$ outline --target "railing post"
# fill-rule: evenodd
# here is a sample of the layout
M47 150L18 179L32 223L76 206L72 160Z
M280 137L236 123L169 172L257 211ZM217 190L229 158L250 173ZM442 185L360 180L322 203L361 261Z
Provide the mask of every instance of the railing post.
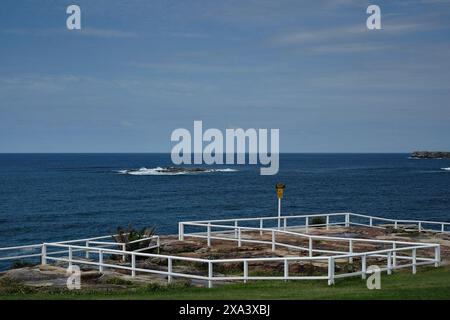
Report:
M272 230L272 251L275 251L275 232L276 231Z
M313 241L312 237L309 237L309 257L312 257L313 255Z
M210 247L211 245L211 224L212 223L208 222L207 231L207 246Z
M353 254L353 240L350 239L349 242L349 254ZM349 263L352 264L353 262L353 257L351 256L349 256Z
M345 216L345 227L349 227L350 217L349 213L346 213Z
M369 226L372 227L373 227L373 219L371 216L369 219Z
M208 262L208 288L212 288L213 286L212 280L213 278L213 266L212 262Z
M179 240L182 241L184 240L184 224L183 222L179 222Z
M412 249L412 273L415 274L416 274L417 267L416 264L416 248Z
M41 264L43 265L47 265L47 244L45 243L43 243L41 249Z
M422 223L420 222L418 222L418 231L421 232L422 230Z
M390 275L392 274L392 251L389 251L387 254L387 274Z
M168 259L168 283L171 283L172 279L172 259L170 256Z
M394 229L397 230L398 228L398 223L396 220L394 223Z
M329 218L330 218L328 214L326 217L326 230L329 230Z
M361 274L362 278L362 279L366 279L367 265L367 258L365 254L364 256L363 254L361 263L362 275Z
M288 218L284 217L283 226L283 230L286 230L287 226L287 219Z
M124 242L122 245L122 251L126 251L126 245ZM126 260L126 255L124 254L122 254L122 261L125 262Z
M68 251L69 267L71 268L72 267L73 251L72 246L69 245L68 250Z
M392 255L392 263L394 270L397 266L397 253L396 248L397 250L396 243L397 242L393 242L392 250L393 248Z
M101 250L98 251L99 259L99 272L103 272L104 269L103 264L103 251Z
M236 229L238 230L238 247L241 247L242 245L242 241L241 237L242 238L241 234L241 230L240 228Z
M260 236L263 236L263 230L262 232L263 226L263 219L260 219L260 230L261 228L260 232Z
M248 277L248 261L246 260L243 261L244 271L243 269L244 273L244 283L247 283Z
M445 226L443 223L441 226L441 232L444 233L445 231Z
M235 220L234 227L235 234L235 238L238 238L238 222L239 221Z
M86 249L85 256L86 259L89 259L90 258L90 254L89 250L90 242L88 239L85 244L85 246L89 249Z
M287 281L289 277L289 264L287 259L285 259L284 262L284 280Z
M305 219L305 232L307 233L308 232L309 224L309 218L308 215Z
M335 266L335 262L333 257L330 257L328 260L328 285L333 285L334 283L334 276Z
M135 277L136 275L136 257L134 253L131 253L131 261L132 273L132 277Z
M440 265L441 260L440 255L440 245L437 245L435 248L435 267L439 267Z

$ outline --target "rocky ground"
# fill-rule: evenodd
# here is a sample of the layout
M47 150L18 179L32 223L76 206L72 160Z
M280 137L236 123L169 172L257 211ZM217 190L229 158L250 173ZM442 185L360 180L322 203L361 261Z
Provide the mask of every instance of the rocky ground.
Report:
M213 259L296 256L306 256L308 252L304 252L278 247L273 252L270 246L263 244L257 245L244 243L238 248L235 241L212 240L212 247L207 247L204 240L188 237L183 241L179 241L176 236L162 236L160 252L162 254ZM441 243L441 257L444 264L450 264L450 235L424 232L419 232L413 228L396 230L390 229L378 229L358 227L345 228L341 227L335 227L328 230L321 228L310 228L309 233L313 234L346 237L436 243ZM132 277L129 270L118 270L107 269L101 272L89 265L81 265L81 281L83 289L111 289L145 285L166 286L168 277L162 275L143 273L137 273L136 277ZM0 273L0 289L19 284L26 287L39 288L65 288L67 279L66 264L57 263L52 265L40 266L25 266ZM290 275L322 275L327 273L327 262L318 260L313 262L291 262L289 269ZM284 266L282 261L270 263L249 263L249 271L251 275L282 275ZM207 264L174 261L173 271L207 276ZM214 275L242 275L243 268L242 263L222 263L214 266ZM149 268L163 271L167 270L167 260L160 258L137 259L137 268ZM314 248L339 250L346 251L348 247L348 242L314 241ZM351 263L346 259L337 260L336 272L356 270L360 267L360 262L357 258ZM277 237L277 241L290 244L308 247L308 242L304 239L285 235ZM362 252L383 248L370 244L354 244L354 252ZM204 286L205 282L174 278L173 282L182 285ZM267 233L262 236L255 232L242 234L248 238L271 239L271 235ZM128 265L130 263L110 256L110 263ZM434 253L429 250L420 253L431 257ZM386 263L382 261L373 261L374 263Z

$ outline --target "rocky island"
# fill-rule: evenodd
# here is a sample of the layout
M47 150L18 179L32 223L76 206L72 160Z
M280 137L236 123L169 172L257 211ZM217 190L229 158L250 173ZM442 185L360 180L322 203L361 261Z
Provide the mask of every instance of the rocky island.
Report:
M417 159L450 159L450 152L436 151L414 151L411 155L412 158Z

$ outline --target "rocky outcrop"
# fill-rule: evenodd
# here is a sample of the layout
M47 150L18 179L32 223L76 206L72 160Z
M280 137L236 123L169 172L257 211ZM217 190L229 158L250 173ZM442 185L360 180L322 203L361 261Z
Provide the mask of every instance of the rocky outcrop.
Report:
M434 151L414 151L411 155L412 158L419 159L450 159L450 152Z

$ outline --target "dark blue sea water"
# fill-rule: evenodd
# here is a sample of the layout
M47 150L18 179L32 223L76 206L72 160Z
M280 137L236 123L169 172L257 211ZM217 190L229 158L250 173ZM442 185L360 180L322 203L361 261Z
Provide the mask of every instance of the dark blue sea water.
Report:
M450 222L450 171L440 169L450 167L450 160L410 160L407 154L282 154L279 174L275 176L260 176L258 166L221 166L221 168L236 168L237 172L216 172L191 175L156 175L134 176L116 172L125 169L151 168L171 165L170 154L0 154L0 246L26 244L102 235L114 232L117 226L131 224L135 226L156 225L158 233L176 233L177 221L233 217L267 216L276 214L276 199L274 185L279 180L287 185L283 206L284 214L345 211L389 217L430 219Z

